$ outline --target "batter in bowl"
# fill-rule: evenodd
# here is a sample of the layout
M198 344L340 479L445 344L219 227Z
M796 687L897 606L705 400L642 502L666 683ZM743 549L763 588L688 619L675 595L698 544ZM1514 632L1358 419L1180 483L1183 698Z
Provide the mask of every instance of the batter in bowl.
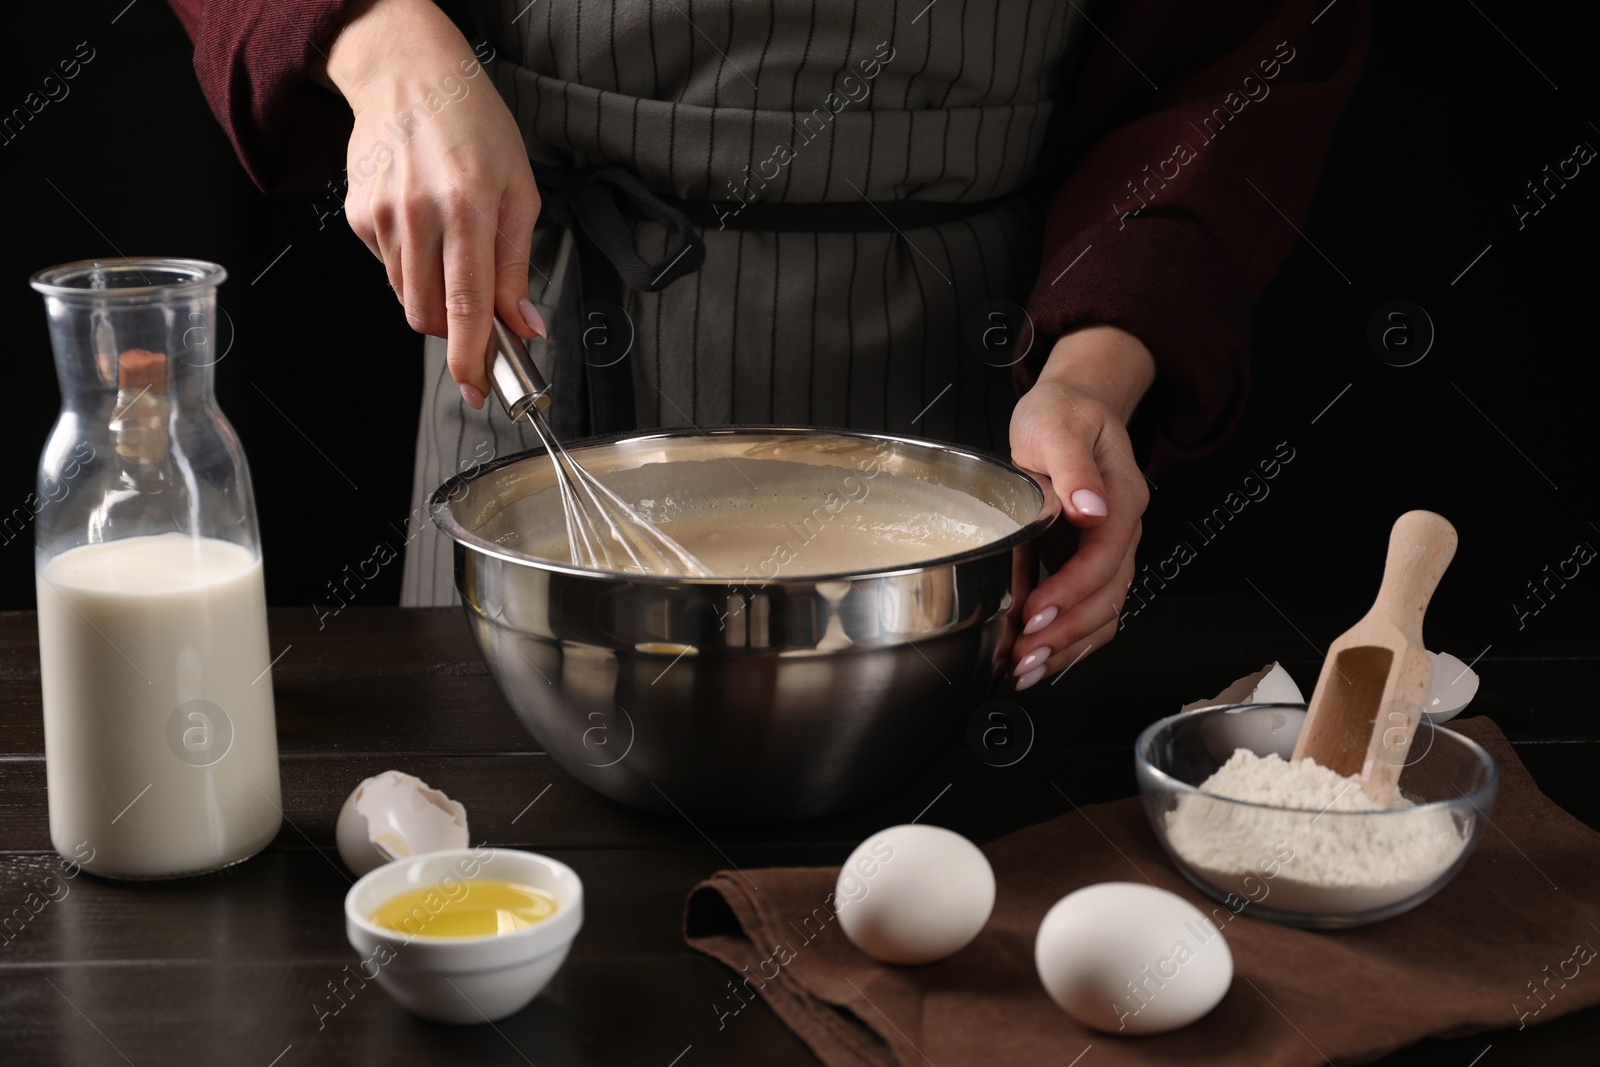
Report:
M978 548L1014 533L1020 525L1001 511L959 490L910 477L783 460L741 458L654 463L601 475L602 482L701 561L718 577L766 580L866 573L916 565ZM479 529L480 535L516 552L557 561L570 560L558 491L552 486L509 504Z

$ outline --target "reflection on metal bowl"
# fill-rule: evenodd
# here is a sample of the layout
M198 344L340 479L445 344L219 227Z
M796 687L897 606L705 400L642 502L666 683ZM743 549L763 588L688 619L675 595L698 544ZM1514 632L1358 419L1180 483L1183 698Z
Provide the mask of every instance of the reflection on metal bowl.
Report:
M803 577L692 579L593 571L518 553L510 539L485 537L505 509L553 484L553 471L542 451L523 453L443 484L430 499L431 518L455 543L455 578L472 632L497 684L528 730L562 767L589 787L630 806L714 822L792 821L840 811L875 799L940 753L1007 666L1023 602L1037 571L1035 540L1057 517L1060 508L1046 480L974 451L922 440L842 431L766 427L651 432L592 439L568 448L596 476L659 462L778 458L868 479L882 472L961 490L1015 520L1016 532L970 551L891 571Z

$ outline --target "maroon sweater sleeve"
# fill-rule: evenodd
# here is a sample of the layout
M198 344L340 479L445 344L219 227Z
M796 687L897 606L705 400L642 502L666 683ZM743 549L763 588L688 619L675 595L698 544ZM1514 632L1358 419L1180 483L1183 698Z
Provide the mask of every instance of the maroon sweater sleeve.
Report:
M1028 358L1015 368L1019 389L1032 386L1055 338L1085 324L1115 324L1140 338L1156 358L1159 381L1143 408L1154 423L1149 466L1204 453L1222 442L1238 422L1247 388L1250 308L1285 259L1308 208L1335 124L1361 73L1370 17L1364 0L1233 0L1202 4L1126 0L1096 17L1103 35L1087 57L1062 135L1076 159L1047 212L1041 273L1027 305L1037 333Z
M308 81L308 70L323 59L356 0L168 0L194 43L194 65L202 91L253 181L267 191L319 191L327 180L342 171L350 128L349 109L333 94Z

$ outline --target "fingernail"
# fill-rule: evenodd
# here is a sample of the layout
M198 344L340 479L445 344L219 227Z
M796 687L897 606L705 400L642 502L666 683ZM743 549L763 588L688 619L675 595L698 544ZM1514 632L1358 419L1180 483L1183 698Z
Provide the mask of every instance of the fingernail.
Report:
M1029 619L1023 631L1023 635L1030 635L1041 630L1050 624L1057 617L1058 608L1052 604L1036 614Z
M1041 646L1026 655L1013 670L1014 675L1021 676L1025 675L1035 668L1042 668L1042 664L1052 655L1052 649L1047 646Z
M484 394L475 387L466 383L461 383L459 387L464 402L474 409L482 409L485 399Z
M546 325L536 306L528 298L524 298L519 301L518 306L524 320L528 327L540 338L546 338L548 334Z
M1046 675L1046 668L1040 665L1018 680L1015 685L1015 691L1019 692L1029 688L1041 680Z
M1073 505L1079 512L1087 516L1098 517L1105 517L1108 513L1107 504L1099 494L1089 489L1080 489L1073 492L1070 498Z

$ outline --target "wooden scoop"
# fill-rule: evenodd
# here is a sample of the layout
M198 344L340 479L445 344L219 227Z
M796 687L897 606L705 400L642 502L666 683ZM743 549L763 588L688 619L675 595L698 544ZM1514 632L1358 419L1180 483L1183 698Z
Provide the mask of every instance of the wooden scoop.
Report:
M1391 807L1432 678L1433 666L1422 642L1421 623L1432 594L1456 551L1457 535L1450 523L1437 514L1420 510L1403 513L1392 529L1382 584L1370 612L1331 644L1291 758L1297 760L1308 757L1342 775L1359 775L1365 792L1377 803Z

